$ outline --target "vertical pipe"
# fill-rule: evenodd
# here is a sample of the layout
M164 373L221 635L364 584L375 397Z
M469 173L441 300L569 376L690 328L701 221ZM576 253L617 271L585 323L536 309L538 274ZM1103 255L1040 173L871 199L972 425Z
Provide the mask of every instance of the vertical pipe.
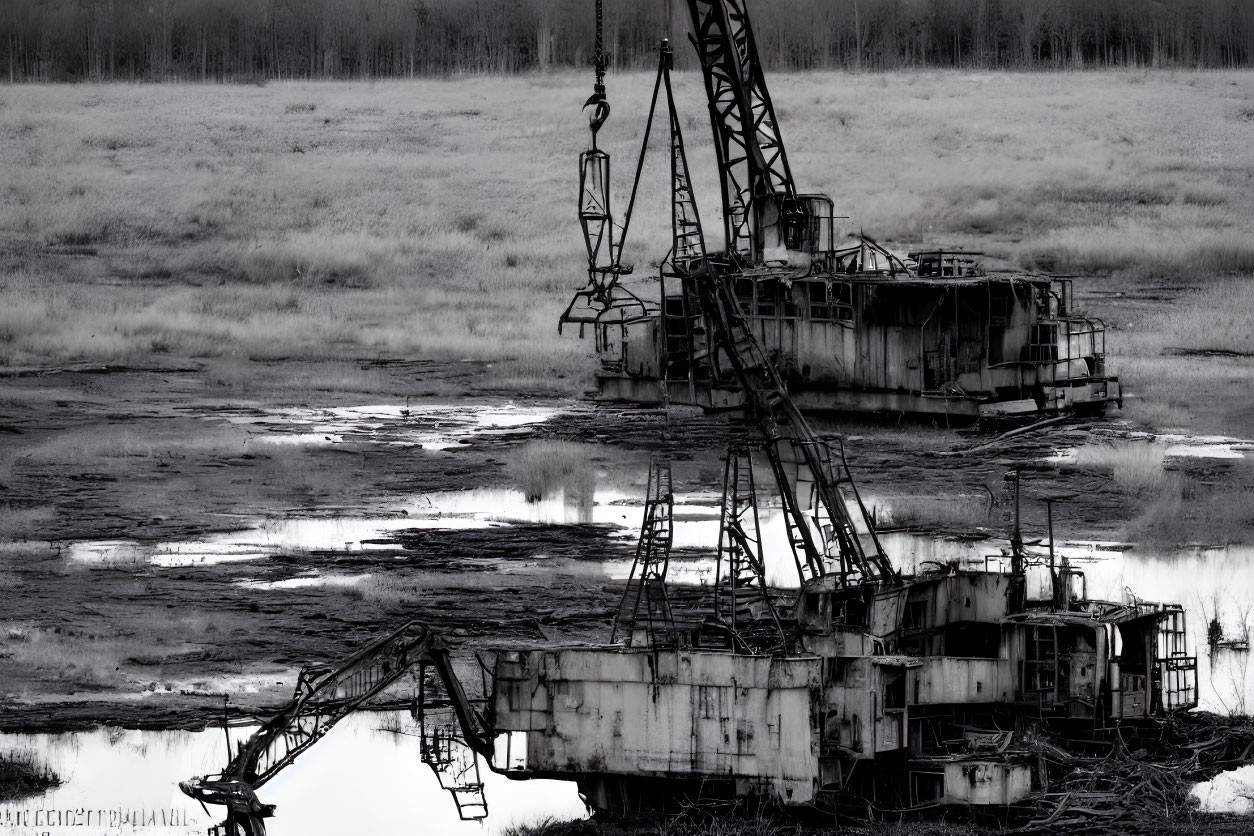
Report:
M1061 598L1058 576L1056 572L1055 561L1055 546L1052 517L1052 510L1053 498L1046 499L1049 546L1049 560L1052 590L1051 605L1058 608Z
M1024 570L1023 561L1023 543L1021 534L1020 513L1020 491L1021 469L1017 467L1013 470L1014 488L1014 522L1011 542L1012 550L1012 574L1023 574Z

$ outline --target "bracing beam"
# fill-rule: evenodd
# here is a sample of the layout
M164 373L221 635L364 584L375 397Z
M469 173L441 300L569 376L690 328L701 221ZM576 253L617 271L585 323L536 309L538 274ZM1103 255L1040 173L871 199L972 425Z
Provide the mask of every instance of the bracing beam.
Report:
M743 0L687 0L694 34L692 38L702 67L718 165L720 169L727 251L756 260L763 249L762 229L767 213L777 212L797 195Z

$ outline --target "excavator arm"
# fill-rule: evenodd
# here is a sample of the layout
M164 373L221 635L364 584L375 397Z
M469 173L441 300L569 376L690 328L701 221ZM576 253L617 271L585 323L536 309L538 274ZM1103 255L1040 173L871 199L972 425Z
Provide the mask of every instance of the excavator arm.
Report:
M265 832L263 819L274 815L274 806L260 803L255 791L317 742L344 717L362 707L415 667L431 666L443 682L466 743L477 753L491 759L495 748L486 724L475 712L451 666L448 649L430 627L413 620L391 634L368 645L335 666L321 665L302 669L292 700L243 743L221 773L193 778L178 785L185 794L205 804L227 806L226 833L259 836Z

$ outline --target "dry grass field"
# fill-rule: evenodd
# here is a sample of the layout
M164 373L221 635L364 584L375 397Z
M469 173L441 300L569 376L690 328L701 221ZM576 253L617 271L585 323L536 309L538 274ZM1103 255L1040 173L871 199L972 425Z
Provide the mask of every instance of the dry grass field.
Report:
M250 86L14 86L0 91L0 365L25 366L80 361L141 364L201 364L229 385L258 373L251 360L397 357L496 361L488 376L499 385L581 390L592 368L587 342L557 337L555 319L580 278L582 249L574 216L575 158L587 142L584 73L542 76L378 83L303 83ZM1119 287L1167 283L1184 294L1147 329L1116 332L1110 350L1134 393L1141 375L1154 380L1138 407L1149 420L1184 422L1190 415L1173 377L1193 379L1180 351L1250 352L1254 259L1254 74L1225 72L937 73L779 75L770 80L795 176L803 188L830 192L847 225L903 248L923 242L972 246L1026 266L1115 280ZM612 117L601 137L614 156L621 208L643 126L651 73L611 78ZM666 164L659 154L649 167L627 253L641 279L666 249ZM717 203L710 136L698 77L681 73L677 88L708 229L716 226ZM371 389L351 367L329 373L334 387Z

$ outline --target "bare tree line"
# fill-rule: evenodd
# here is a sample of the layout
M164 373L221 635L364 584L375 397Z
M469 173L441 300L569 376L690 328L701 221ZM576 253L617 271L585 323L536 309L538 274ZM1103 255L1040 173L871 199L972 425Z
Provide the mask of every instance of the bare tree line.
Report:
M510 73L589 64L593 42L593 0L5 0L0 15L0 71L11 81L107 80L260 80L274 78L408 77L465 73ZM759 50L770 69L950 67L1073 68L1103 66L1248 67L1254 59L1254 0L750 0ZM606 0L605 31L608 61L619 69L650 65L660 36L686 40L687 26L683 0ZM683 48L677 50L682 63L691 66L693 57Z

